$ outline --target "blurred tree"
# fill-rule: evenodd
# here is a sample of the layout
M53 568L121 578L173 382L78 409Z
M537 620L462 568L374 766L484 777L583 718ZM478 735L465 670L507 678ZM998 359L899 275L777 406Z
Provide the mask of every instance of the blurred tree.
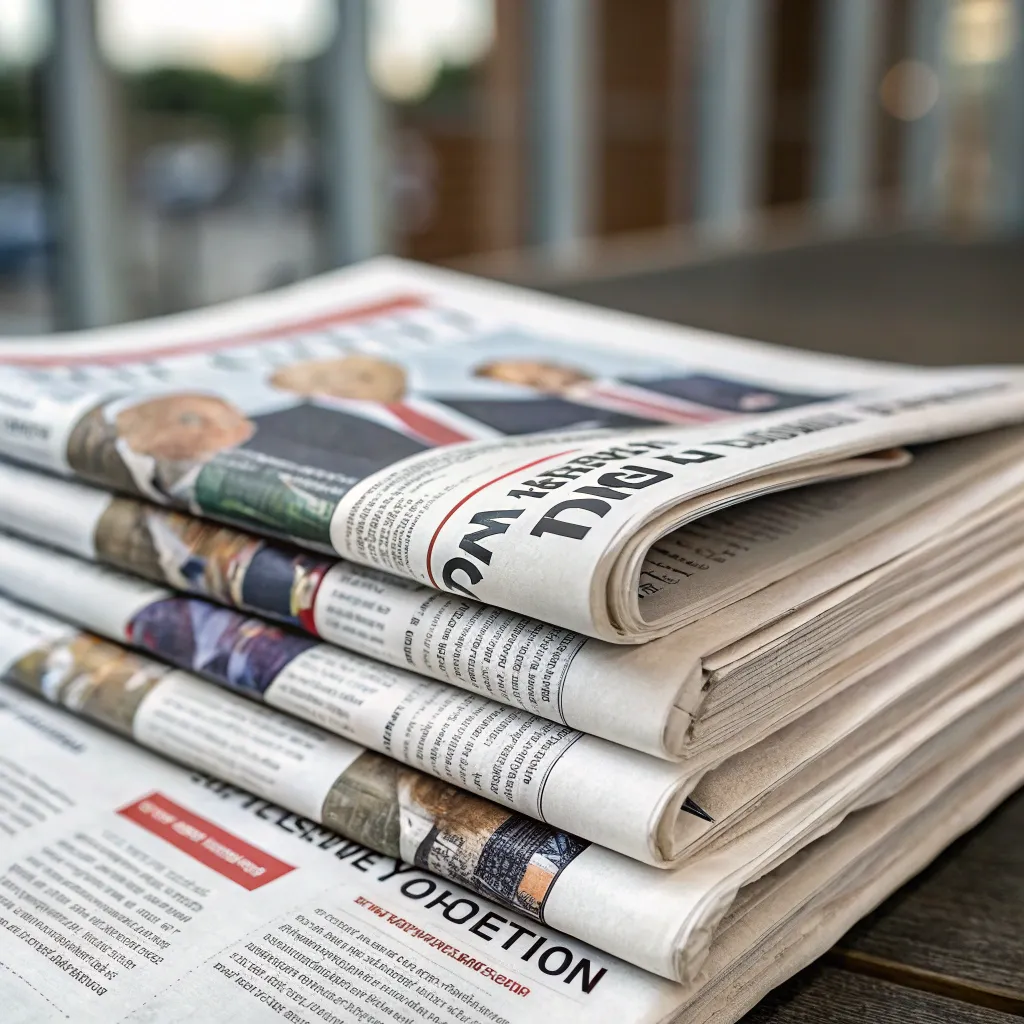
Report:
M125 82L126 96L132 107L141 112L202 117L213 122L235 151L236 156L243 158L252 152L258 125L265 117L282 114L283 108L280 86L273 78L243 80L205 69L178 67L164 67L137 73L128 77Z
M30 90L30 77L22 70L0 73L0 138L5 139L23 138L33 132L32 116L33 102Z

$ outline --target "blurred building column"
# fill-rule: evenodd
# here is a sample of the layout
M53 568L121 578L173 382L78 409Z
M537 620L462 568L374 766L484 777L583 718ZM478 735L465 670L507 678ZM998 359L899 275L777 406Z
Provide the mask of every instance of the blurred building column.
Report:
M321 138L323 184L325 257L329 266L343 266L386 251L387 227L386 212L391 184L387 172L382 104L371 81L369 70L369 0L334 0L336 27L328 48L320 59L322 113Z
M908 73L904 77L904 90L913 93L905 98L912 115L906 126L901 173L901 188L905 212L913 218L927 220L940 218L944 212L946 200L946 182L950 111L951 107L948 38L952 0L912 0L909 9L907 60Z
M882 37L882 12L878 0L824 0L821 45L821 100L818 116L817 157L815 171L815 194L825 218L836 226L853 226L865 217L870 203L870 186L875 166L875 117Z
M1008 53L1001 63L999 84L994 121L993 140L994 185L989 218L994 227L1000 230L1024 231L1024 0L1010 0L1012 39Z
M529 171L528 178L530 242L544 248L553 259L571 257L591 229L594 182L593 108L595 43L593 0L529 0L527 29L528 79Z
M761 203L764 180L765 107L769 50L768 3L764 0L698 0L698 126L696 221L708 234L727 236L742 232Z
M486 141L482 164L483 185L478 191L480 202L479 247L481 251L514 249L522 245L525 231L523 204L523 162L520 158L524 148L524 35L526 10L520 0L494 0L495 24L494 43L485 63L484 122L482 127Z
M43 94L48 169L54 188L51 207L55 213L56 259L56 322L62 328L102 327L126 316L118 195L119 187L113 125L111 80L100 53L97 33L95 0L49 0L52 29L52 46L45 65Z
M670 223L687 223L693 218L695 183L695 176L692 171L697 150L695 135L696 122L694 98L695 72L698 44L695 34L697 19L692 0L670 0L670 94L668 104L668 188L667 203Z

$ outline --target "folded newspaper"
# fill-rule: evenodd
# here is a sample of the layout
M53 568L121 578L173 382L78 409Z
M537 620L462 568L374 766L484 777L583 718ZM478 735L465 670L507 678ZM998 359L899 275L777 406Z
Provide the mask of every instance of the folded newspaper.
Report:
M407 770L319 730L71 628L50 617L4 601L0 623L1 678L102 723L190 767L200 769L301 815L309 827L324 824L384 853L450 878L566 933L663 976L693 985L710 946L715 928L743 886L766 874L810 841L835 828L850 811L884 800L990 742L990 733L1011 727L1024 731L1023 656L964 686L931 713L909 723L896 741L878 746L811 791L728 843L693 858L672 872L660 871L514 815ZM451 893L433 881L422 893L452 912Z
M1010 546L1024 476L1024 430L1012 428L918 448L912 465L895 472L754 499L731 511L716 513L672 535L675 547L702 559L703 574L687 582L695 623L640 648L614 645L347 562L332 559L136 500L0 462L0 529L289 625L371 659L437 679L583 732L664 758L718 759L762 737L793 714L891 659L917 636L904 619L915 618L925 639L967 606L995 603L1001 589L1016 584L1017 556L984 562L981 554ZM388 679L385 668L337 653L332 659L335 684L362 690L367 672ZM768 580L753 595L728 603L738 586ZM912 584L928 599L907 607ZM845 629L845 647L832 640L838 623ZM902 606L896 615L880 598ZM108 628L123 638L123 622ZM86 587L76 593L91 602Z
M972 746L949 758L891 798L850 816L843 824L740 892L710 944L700 977L686 987L656 977L455 885L440 894L436 880L423 870L343 840L286 809L203 774L184 770L6 687L0 687L0 779L20 796L17 809L0 804L0 822L7 836L0 902L0 959L11 968L0 973L0 1002L10 1024L74 1021L164 1024L187 1019L241 1019L259 1024L278 1020L381 1023L399 1020L532 1022L540 1018L589 1024L731 1024L773 987L827 949L847 929L1024 781L1021 721L1001 720Z
M1024 780L1024 370L925 370L808 354L652 323L383 259L268 295L159 321L43 340L0 342L0 830L14 839L0 890L0 996L19 1020L166 1020L217 1012L240 1019L732 1021Z
M452 593L617 643L633 643L664 634L715 608L688 600L686 585L700 560L672 543L673 532L695 519L760 494L901 465L907 456L897 447L976 432L1024 420L1024 372L1017 370L924 370L800 353L644 321L389 260L379 260L268 295L159 321L61 338L0 342L0 454L36 467L282 537ZM727 594L732 603L765 583L764 577L740 577ZM821 554L812 548L786 563L787 573Z
M681 855L676 838L680 818L688 814L685 796L698 779L685 766L659 760L449 686L363 658L200 599L176 597L171 591L0 534L0 591L114 640L126 639L168 661L460 787L651 864L667 864Z
M776 805L766 799L776 785L792 796L791 773L815 760L840 770L831 749L863 724L870 741L884 736L883 711L910 691L914 698L890 712L890 725L902 730L919 710L944 700L949 690L1015 654L1015 638L1002 639L1024 622L1024 555L1016 554L1001 571L1007 578L986 581L981 611L969 618L961 598L954 617L930 617L945 633L898 656L908 645L892 645L873 672L860 670L858 687L835 685L840 692L781 732L774 732L704 778L708 766L659 762L488 701L283 630L267 622L100 567L0 534L0 590L114 641L125 640L167 662L287 712L453 784L648 863L663 866L689 854L695 845L730 829L736 816L757 802L762 813ZM799 771L796 786L807 785L811 771ZM842 753L860 752L855 744L847 743Z

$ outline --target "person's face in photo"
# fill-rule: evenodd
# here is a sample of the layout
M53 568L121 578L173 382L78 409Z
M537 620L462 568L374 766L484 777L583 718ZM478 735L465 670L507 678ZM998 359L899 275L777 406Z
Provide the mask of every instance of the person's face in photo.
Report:
M590 374L571 366L546 361L509 359L495 361L476 368L475 376L528 388L542 393L554 395L564 395L573 388L589 382L592 378Z
M774 408L778 405L778 401L777 397L767 392L752 392L741 397L739 401L739 407L744 412L756 412L769 410Z
M213 396L194 394L174 394L148 400L121 411L115 421L118 435L137 453L155 458L176 461L201 460L225 449L241 444L252 436L254 427L241 411L222 399Z
M339 358L299 362L279 369L270 378L271 386L300 395L389 403L401 401L407 390L406 374L402 367L386 359L366 354L353 354Z

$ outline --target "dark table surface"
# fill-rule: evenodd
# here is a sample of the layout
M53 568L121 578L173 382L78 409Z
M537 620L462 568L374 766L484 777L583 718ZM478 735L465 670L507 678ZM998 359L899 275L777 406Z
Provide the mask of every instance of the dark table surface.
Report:
M821 351L921 364L1024 361L1024 236L972 243L912 234L788 246L674 266L664 266L626 273L600 269L583 279L537 283L558 294L609 307L727 333Z
M589 302L706 328L823 351L925 364L1024 361L1024 239L966 243L917 235L819 244L729 257L704 263L603 275L553 286L550 290ZM1024 790L950 848L925 871L849 932L830 954L769 995L744 1020L750 1024L812 1024L870 1022L881 1024L1007 1024L1024 1014Z

